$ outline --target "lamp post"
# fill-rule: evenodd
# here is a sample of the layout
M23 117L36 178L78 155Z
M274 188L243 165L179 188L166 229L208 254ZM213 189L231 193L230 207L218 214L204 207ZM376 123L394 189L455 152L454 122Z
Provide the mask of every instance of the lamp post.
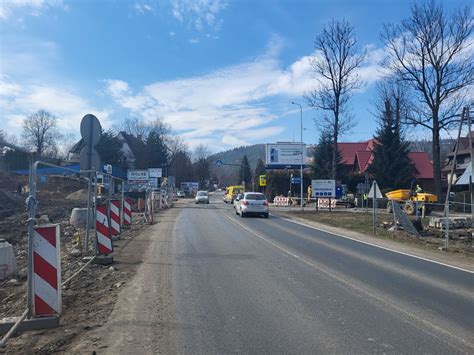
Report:
M292 100L291 104L298 105L300 108L300 120L301 136L300 134L301 141L300 139L301 147L301 155L300 176L300 187L301 207L301 211L303 211L304 210L303 205L304 196L303 195L303 167L304 163L303 138L303 122L302 105L293 101Z

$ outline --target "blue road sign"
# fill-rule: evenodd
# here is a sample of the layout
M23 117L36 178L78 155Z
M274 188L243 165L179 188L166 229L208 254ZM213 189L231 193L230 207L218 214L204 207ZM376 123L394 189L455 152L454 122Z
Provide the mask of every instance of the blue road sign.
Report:
M291 184L301 184L301 178L299 177L292 177L291 180Z
M216 160L215 164L218 166L222 166L223 165L223 161L219 159L220 160Z

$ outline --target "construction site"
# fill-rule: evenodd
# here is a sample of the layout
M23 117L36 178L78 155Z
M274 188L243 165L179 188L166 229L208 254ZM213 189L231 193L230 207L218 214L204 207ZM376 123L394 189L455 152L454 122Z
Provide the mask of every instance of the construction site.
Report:
M92 263L86 267L88 253L84 249L85 228L71 220L73 209L86 209L88 195L87 184L83 179L70 175L39 177L36 194L37 202L36 217L40 223L55 224L59 225L60 235L60 266L62 285L62 306L60 327L49 331L47 336L33 336L29 331L9 340L10 348L16 353L30 352L47 353L65 350L61 347L82 332L101 325L111 310L116 296L121 288L134 273L133 254L141 251L135 250L122 260L120 256L130 240L134 238L151 224L143 212L137 211L137 200L132 200L132 225L123 228L119 236L113 238L115 261L111 264ZM7 326L15 322L24 311L27 305L28 271L28 217L26 201L28 194L28 177L4 172L0 172L0 243L4 252L7 248L13 250L13 260L0 260L0 329L2 334L6 334ZM42 330L33 334L44 334ZM94 242L91 235L91 247Z

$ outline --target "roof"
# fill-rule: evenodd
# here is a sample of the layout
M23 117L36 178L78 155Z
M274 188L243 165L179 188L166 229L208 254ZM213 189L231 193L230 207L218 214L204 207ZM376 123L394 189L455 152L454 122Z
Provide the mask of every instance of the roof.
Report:
M352 142L338 142L337 146L339 151L341 155L341 163L344 165L349 165L353 166L355 161L356 153L358 151L365 151L369 149L367 149L369 141L365 141L367 142L350 143Z
M424 152L411 152L407 155L413 163L415 167L415 178L420 179L434 179L433 170L433 165L429 157L428 153Z
M338 143L338 148L342 157L342 164L352 166L358 173L364 173L373 161L373 148L376 141L372 139L365 142L354 143L346 142ZM408 156L415 166L415 178L420 179L434 179L433 170L433 165L427 152L410 152ZM467 137L465 141L468 141Z
M459 156L461 155L465 155L470 154L469 143L469 135L468 133L465 137L461 137L459 140L459 147L457 155ZM453 157L455 152L456 146L457 145L455 145L452 150L452 151L447 154L447 157ZM471 132L471 136L474 138L474 132ZM473 138L473 141L474 143L474 139Z
M120 131L117 137L120 141L125 142L129 147L135 156L136 157L140 151L139 147L140 148L144 148L142 147L146 144L141 140L143 139L138 138L131 134L129 134L123 131Z
M373 160L373 156L372 151L357 151L356 154L355 163L357 163L357 167L358 171L363 172L365 172Z
M80 170L80 164L72 164L70 165L66 165L62 167L45 167L37 169L37 175L64 175L75 174L72 170L79 172ZM112 166L112 175L119 178L126 179L127 178L127 174L125 170L118 166ZM23 175L29 175L29 168L24 170L19 170L13 171L14 174ZM66 170L62 168L70 169L71 170Z
M85 143L83 139L81 138L70 150L69 152L71 153L75 153L79 154L85 146Z

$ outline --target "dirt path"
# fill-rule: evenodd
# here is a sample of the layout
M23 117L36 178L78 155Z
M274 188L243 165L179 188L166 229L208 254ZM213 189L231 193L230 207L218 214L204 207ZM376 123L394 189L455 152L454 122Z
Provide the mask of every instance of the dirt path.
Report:
M117 263L123 267L138 266L135 276L122 288L117 301L106 323L90 332L84 333L67 346L67 352L78 353L93 353L102 354L133 353L137 354L150 353L167 353L174 352L175 347L174 330L174 314L173 279L172 274L173 266L170 260L172 253L172 237L176 218L180 211L178 207L163 212L159 215L158 222L131 242L121 253Z
M174 222L179 209L170 209L158 213L155 218L156 224L152 226L139 224L134 224L132 229L125 232L122 239L114 242L114 259L113 270L110 266L90 265L63 290L63 312L60 319L60 327L51 330L31 331L23 333L9 340L6 348L0 349L0 353L16 354L23 353L50 353L77 352L90 353L106 349L105 337L110 331L104 325L110 318L114 319L118 311L113 311L117 300L121 303L131 301L122 309L128 309L139 304L138 297L143 291L139 282L134 280L137 270L144 265L155 268L159 275L166 275L166 268L161 268L159 263L166 263L161 255L165 255ZM25 284L17 285L18 290L10 290L9 294L23 299L26 291ZM120 305L115 309L121 309ZM158 285L147 285L151 287Z

